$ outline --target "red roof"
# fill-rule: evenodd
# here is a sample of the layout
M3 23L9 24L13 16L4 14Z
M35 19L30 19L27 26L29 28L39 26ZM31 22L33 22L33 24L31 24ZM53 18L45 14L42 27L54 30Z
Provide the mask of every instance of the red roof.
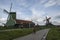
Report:
M25 23L31 23L33 21L23 20L16 20L16 23L20 24Z

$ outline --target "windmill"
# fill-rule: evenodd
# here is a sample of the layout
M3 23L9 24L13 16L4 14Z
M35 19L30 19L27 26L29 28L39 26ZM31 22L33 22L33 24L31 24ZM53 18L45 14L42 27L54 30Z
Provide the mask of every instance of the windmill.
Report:
M50 22L51 17L48 18L46 15L46 19L43 21L46 21L46 25L52 24Z
M11 12L12 6L12 2L11 4L10 11L9 12L5 9L2 11L5 12L7 15L8 13L7 21L5 25L6 26L10 26L15 25L16 21L15 22L16 16L16 12Z

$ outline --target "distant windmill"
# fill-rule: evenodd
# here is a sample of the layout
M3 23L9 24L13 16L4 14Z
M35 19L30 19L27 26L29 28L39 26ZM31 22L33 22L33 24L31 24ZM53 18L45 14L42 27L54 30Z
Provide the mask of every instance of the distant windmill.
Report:
M46 25L49 25L50 23L50 21L51 17L48 18L46 15L46 19L43 21L46 21Z

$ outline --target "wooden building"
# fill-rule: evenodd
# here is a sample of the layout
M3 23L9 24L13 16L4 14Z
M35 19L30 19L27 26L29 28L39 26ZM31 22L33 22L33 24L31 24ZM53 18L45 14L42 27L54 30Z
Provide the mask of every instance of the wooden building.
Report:
M16 24L15 25L16 27L25 28L29 28L34 27L35 24L31 21L25 20L16 20Z

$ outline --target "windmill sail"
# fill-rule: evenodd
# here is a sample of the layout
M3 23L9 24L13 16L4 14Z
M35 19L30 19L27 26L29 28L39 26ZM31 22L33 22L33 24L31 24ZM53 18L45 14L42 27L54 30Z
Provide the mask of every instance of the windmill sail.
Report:
M2 11L7 14L8 14L7 21L9 20L10 16L9 12L5 9Z
M12 4L11 2L10 11L11 13L12 8Z
M6 9L2 10L6 13L9 13Z

